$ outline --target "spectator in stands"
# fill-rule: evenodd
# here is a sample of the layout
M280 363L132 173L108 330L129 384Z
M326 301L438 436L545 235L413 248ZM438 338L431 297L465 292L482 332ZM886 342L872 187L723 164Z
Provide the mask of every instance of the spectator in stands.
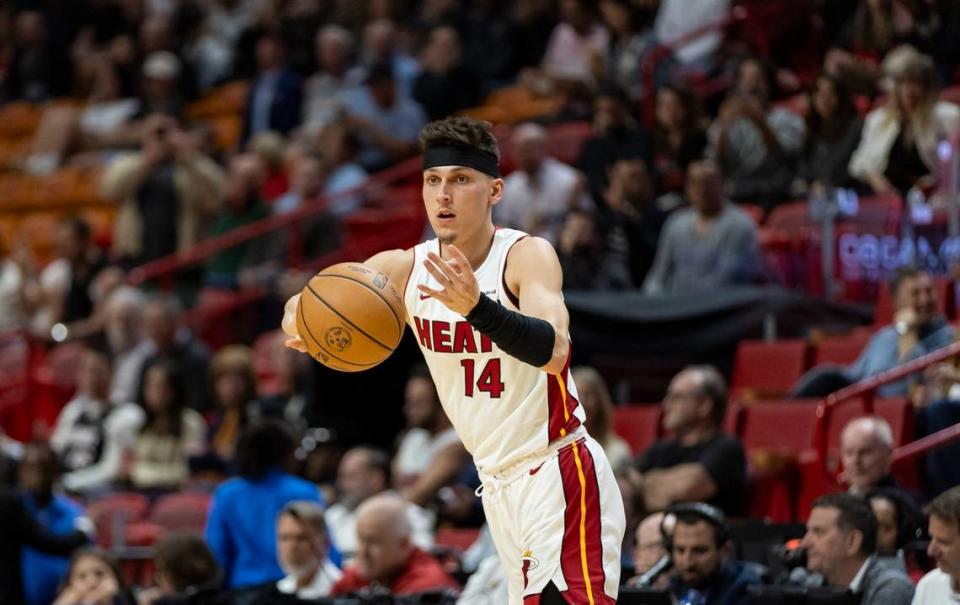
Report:
M362 76L360 68L353 67L351 57L356 43L349 31L339 25L329 23L317 32L315 43L315 52L318 69L306 82L304 87L303 124L308 127L321 127L335 122L345 108L344 96L348 90L360 84Z
M55 243L56 259L49 263L40 276L42 305L34 317L34 330L43 336L61 340L66 336L73 338L82 338L94 333L102 327L100 318L94 316L93 290L95 281L107 265L107 259L93 241L89 224L79 217L70 217L60 221L57 227ZM67 330L58 337L51 329L59 323Z
M605 248L603 266L599 272L603 277L603 286L618 289L639 289L644 283L654 262L660 235L668 215L660 206L655 198L654 187L647 166L642 159L637 158L617 161L610 170L610 184L605 196L608 213L601 221L601 230L605 235Z
M132 402L135 398L140 376L143 350L147 347L142 332L142 311L147 299L140 290L131 286L122 285L110 292L103 306L104 324L104 332L109 351L114 360L109 399L113 401Z
M859 142L863 121L859 116L850 94L841 80L827 74L822 74L816 80L807 97L806 136L800 157L797 176L792 187L794 196L811 195L824 196L832 193L833 188L849 187L854 183L848 171L849 160Z
M147 55L142 66L139 108L133 118L143 118L155 114L165 115L177 119L182 116L186 99L193 98L192 79L188 71L189 65L183 63L175 53L168 50L157 50ZM150 30L152 23L157 23L159 28L168 26L159 24L165 22L165 18L155 17L145 21L143 29Z
M340 124L330 124L320 130L317 137L318 153L324 161L327 172L323 194L331 196L330 209L335 216L344 216L361 207L363 200L362 194L340 195L344 192L357 188L366 181L368 174L355 160L360 145L355 136Z
M645 83L641 75L641 65L654 46L654 40L647 21L648 17L641 8L626 0L604 0L599 3L600 15L612 38L605 59L607 76L614 82L625 90L631 99L640 99L643 95Z
M21 100L40 102L67 94L70 90L72 73L66 53L66 48L62 41L51 38L48 31L48 24L43 12L36 10L23 10L15 15L12 35L13 39L12 52L6 65L0 100L4 101Z
M321 426L316 403L314 388L313 371L309 359L282 345L282 340L276 340L270 354L276 374L276 390L272 393L261 396L259 406L264 416L283 421L298 434L302 434L307 428Z
M682 194L687 168L692 162L702 159L707 145L707 137L702 125L696 98L692 91L683 86L675 84L667 84L657 89L655 105L655 126L653 132L653 159L652 166L656 181L656 190L658 194L674 193Z
M647 508L654 511L663 509L676 502L705 501L732 515L738 514L743 510L746 485L746 460L743 448L738 439L723 433L721 429L726 408L726 384L717 370L711 366L688 366L673 378L663 401L663 429L674 437L659 440L640 456L637 467L644 476L644 489Z
M360 505L374 496L388 491L390 484L390 458L385 452L368 447L360 446L348 450L341 459L336 478L337 500L326 513L326 519L334 544L345 553L356 553L358 547L357 536L357 518ZM407 520L411 528L413 543L421 548L428 549L433 546L433 528L435 519L433 514L412 503L408 505Z
M205 531L206 539L222 568L226 585L232 589L278 581L284 576L277 560L277 536L275 520L289 502L303 500L314 502L321 506L326 504L316 486L289 473L295 446L293 437L282 423L266 421L245 430L237 445L237 468L239 475L221 484L214 493Z
M792 392L794 397L811 397L824 396L848 385L875 375L940 348L949 345L954 339L953 329L938 312L937 296L931 275L914 267L906 266L898 270L890 285L894 308L892 323L874 334L858 358L852 365L841 367L825 364L817 367L806 373ZM879 397L903 396L908 394L908 379L881 385L876 392Z
M647 294L675 294L701 292L738 284L754 282L759 277L760 267L756 224L747 214L724 199L724 181L718 165L709 159L692 163L688 169L686 193L691 207L676 211L667 220L660 237L654 262L646 278L643 288Z
M111 361L108 353L89 346L81 355L77 370L77 394L61 411L50 439L50 444L63 463L64 471L63 484L67 489L77 492L96 492L116 482L124 457L131 452L137 435L145 420L145 414L142 408L131 402L115 403L110 399Z
M848 587L860 600L863 605L909 605L914 593L914 586L901 568L878 558L876 554L877 522L872 510L862 498L851 494L832 494L821 497L814 501L802 543L807 552L807 569L822 575L829 586L841 588Z
M622 567L626 569L632 569L634 565L633 555L635 550L636 529L647 514L645 502L642 477L638 471L627 462L619 466L615 471L615 475L623 503L626 522L624 535L621 546L620 558Z
M922 386L915 387L911 395L916 407L916 437L923 437L951 427L960 422L960 370L953 361L932 365L926 369ZM960 456L960 446L952 444L927 452L924 463L924 484L925 492L932 497L956 485L960 485L960 468L955 462Z
M960 485L946 491L932 501L929 508L929 532L931 540L927 550L928 555L936 561L938 567L926 574L920 581L917 587L913 605L939 605L945 603L952 603L960 600Z
M128 588L124 586L123 579L116 561L109 553L98 548L93 547L80 549L71 557L62 587L55 583L49 586L54 596L41 602L45 604L51 602L55 605L85 605L89 604L104 605L134 605L135 601ZM59 588L59 594L55 591Z
M174 118L155 114L144 122L140 151L120 157L109 166L103 177L102 190L104 196L120 204L114 226L113 256L129 265L148 261L189 248L202 237L207 222L219 209L224 180L223 172L213 161L197 152L194 139L182 131Z
M629 108L629 101L624 91L616 86L607 85L598 90L594 99L593 136L584 142L577 164L579 169L585 174L591 195L598 207L603 207L605 193L609 184L609 171L618 160L638 158L649 159L651 150L648 136L631 116Z
M2 488L0 492L0 571L0 603L7 605L25 605L21 581L21 553L23 546L29 546L42 552L57 555L67 555L87 542L89 537L94 532L92 522L86 517L78 517L74 523L74 531L64 536L54 536L34 520L26 506L20 493Z
M513 128L512 143L517 169L505 178L503 199L494 208L494 216L499 225L522 230L555 243L570 207L586 208L589 203L585 198L583 177L573 168L550 156L547 130L538 124L526 123Z
M277 520L278 559L281 567L287 575L275 585L279 593L295 595L299 599L316 599L329 596L333 586L342 576L342 572L328 558L330 540L324 518L323 508L313 501L294 501L286 505Z
M25 445L18 471L20 488L24 491L24 504L34 519L48 531L55 535L69 534L73 530L76 519L83 515L83 510L77 503L54 491L59 473L59 465L55 454L45 442L37 441ZM66 558L43 554L29 547L24 547L22 555L24 596L28 605L47 605L56 597L56 588L66 575L68 562Z
M387 18L373 18L364 26L362 36L362 47L360 51L360 62L367 78L376 66L384 64L388 66L396 84L396 95L400 98L408 98L412 96L414 83L419 72L420 68L416 60L400 50L399 37L396 24Z
M482 82L473 67L463 61L460 35L454 27L443 25L431 30L419 61L421 70L414 83L412 96L423 108L430 120L442 119L463 109L476 106L480 100Z
M37 279L38 273L36 266L26 242L21 241L12 244L5 239L0 239L0 331L5 332L28 327L30 320L29 316L37 306L41 298L41 289Z
M552 31L541 65L545 75L556 81L562 82L567 81L594 82L602 77L604 62L610 43L610 34L599 19L594 4L582 0L564 0L559 4L561 20Z
M655 38L659 44L668 45L676 43L713 24L717 24L727 17L731 8L731 0L707 0L693 5L683 0L661 0L654 25ZM723 29L708 30L679 46L676 52L676 58L681 65L708 73L716 67L718 59L718 53L723 42Z
M793 179L796 161L802 148L805 135L805 125L801 117L784 108L771 105L775 84L772 68L760 58L745 58L735 69L733 89L721 106L716 120L709 131L713 154L726 176L728 196L735 202L761 203L768 207L787 197Z
M133 458L126 470L133 485L140 489L169 490L181 487L188 477L188 457L204 452L206 445L206 425L201 415L186 406L185 396L188 388L182 369L174 359L160 358L148 363L145 367L142 389L138 400L145 414L145 421L136 438Z
M143 592L139 598L139 605L227 605L233 601L221 589L222 573L210 548L200 536L187 532L173 532L164 536L154 547L154 558L156 587Z
M347 97L347 113L343 121L358 138L361 145L357 158L360 165L369 172L374 172L393 164L416 153L419 130L427 121L426 114L417 102L402 92L403 87L395 84L394 67L387 63L379 63L368 68L365 85L350 92Z
M261 200L269 205L274 204L278 198L287 192L290 186L289 167L286 161L286 155L288 143L284 136L274 131L264 131L252 137L246 144L246 153L255 156L262 166L261 186L258 193Z
M868 492L865 497L872 509L877 520L878 526L876 551L878 556L898 560L903 564L904 548L911 543L923 537L923 515L909 495L900 489L888 487L879 487Z
M849 485L849 493L862 496L872 489L880 487L897 487L896 481L890 472L893 446L893 436L891 428L886 421L878 417L861 417L852 420L844 427L841 438L843 470L842 480Z
M930 190L939 184L940 172L939 145L941 141L950 140L960 131L960 108L950 102L938 101L933 61L927 56L908 50L892 69L893 89L885 104L870 112L866 118L860 143L850 160L849 169L851 175L863 181L877 194L898 194L905 196L913 187Z
M662 524L664 520L664 515L661 511L647 516L638 525L635 532L633 559L635 576L628 581L628 585L636 585L638 579L668 554L664 544ZM669 576L665 574L658 577L652 586L661 589L665 589L669 582Z
M749 586L760 584L761 580L753 571L742 563L731 559L731 547L728 527L723 513L714 507L701 503L683 505L673 514L676 520L669 546L674 569L668 588L675 599L687 598L693 601L721 605L737 605L750 602L747 591Z
M468 461L467 453L442 406L434 384L425 365L417 365L406 382L403 412L407 422L407 429L401 438L392 465L393 486L409 501L423 507L429 506L437 496L438 491L454 481L464 463Z
M323 193L326 175L325 165L319 157L307 154L296 159L291 170L290 188L287 192L277 199L273 206L272 211L276 214L282 214L295 210L304 204L315 203Z
M245 119L242 142L262 132L273 131L286 135L300 123L303 91L302 78L285 64L285 42L278 34L266 32L260 35L256 43L257 75L251 86L245 111Z
M146 343L138 352L142 360L138 369L139 377L136 395L142 390L145 372L144 368L155 360L164 358L175 360L190 387L184 395L184 404L191 409L206 412L210 398L208 386L208 368L210 354L206 346L197 340L187 328L180 326L181 308L177 300L169 296L160 296L147 303L143 310L142 320Z
M578 387L579 400L584 409L586 416L586 423L589 427L591 435L595 437L602 447L612 467L615 471L630 464L632 456L629 447L626 442L617 435L612 424L613 406L611 396L603 377L596 369L586 366L581 366L573 369L572 373L575 383Z
M412 543L412 532L407 515L408 504L402 499L394 495L377 495L360 505L357 515L357 532L358 548L355 563L346 568L342 577L332 588L333 595L344 595L356 592L370 585L385 586L393 596L405 596L429 590L448 589L459 591L461 586L444 571L439 562Z
M237 442L241 434L246 428L260 417L260 408L257 401L256 382L252 350L243 345L230 345L221 349L213 358L210 365L210 375L216 407L210 418L208 451L222 462L226 468L230 468L236 455Z
M265 176L265 167L257 156L248 153L235 155L231 161L224 197L223 209L214 221L209 231L210 238L225 235L229 232L267 217L270 213L261 198L260 192ZM234 289L238 284L238 273L244 264L251 258L257 260L266 253L267 244L264 237L235 245L212 256L207 263L205 280L206 285L217 288Z
M559 232L556 247L558 257L563 273L563 289L567 291L588 290L609 287L615 287L626 282L627 278L626 268L621 264L604 265L604 246L596 223L597 219L595 213L581 208L571 208L567 213L562 227Z

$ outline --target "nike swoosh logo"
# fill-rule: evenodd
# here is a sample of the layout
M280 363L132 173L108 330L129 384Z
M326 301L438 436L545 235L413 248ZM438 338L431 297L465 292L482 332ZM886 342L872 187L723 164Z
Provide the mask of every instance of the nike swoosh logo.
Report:
M536 467L529 470L529 474L532 476L536 474L542 468L545 463L542 463Z
M419 300L425 300L429 298L431 298L431 296L429 295L420 294L419 296Z

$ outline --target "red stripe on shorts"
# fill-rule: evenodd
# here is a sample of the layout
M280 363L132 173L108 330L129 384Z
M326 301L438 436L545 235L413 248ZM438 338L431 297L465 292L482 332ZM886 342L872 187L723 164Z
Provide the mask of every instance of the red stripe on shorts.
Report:
M561 553L561 568L568 588L564 595L569 603L588 605L614 605L615 601L604 593L605 578L601 536L601 515L598 483L592 455L582 439L559 451L559 462L566 504L564 534Z
M555 375L548 375L548 442L552 442L570 433L580 425L580 421L573 413L578 403L574 397L566 390L569 383L569 367L571 357L568 353L568 358L561 372Z

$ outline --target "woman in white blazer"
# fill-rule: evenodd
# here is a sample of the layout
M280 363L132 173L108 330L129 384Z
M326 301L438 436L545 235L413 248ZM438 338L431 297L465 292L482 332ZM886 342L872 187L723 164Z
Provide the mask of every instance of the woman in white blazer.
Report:
M893 90L885 103L867 115L860 143L850 159L849 173L868 184L876 194L905 194L915 185L926 188L934 186L939 178L940 162L937 151L939 143L944 140L951 140L960 128L960 107L948 102L939 101L933 61L927 56L915 51L909 51L890 70L894 83Z

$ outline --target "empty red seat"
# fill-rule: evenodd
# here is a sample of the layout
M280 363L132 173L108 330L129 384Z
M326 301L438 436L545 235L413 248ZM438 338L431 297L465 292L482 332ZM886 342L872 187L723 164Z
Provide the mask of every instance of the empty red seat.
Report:
M815 347L813 366L825 363L847 365L853 363L863 350L872 335L870 331L855 331L847 335L824 339Z
M792 339L772 341L741 341L738 346L735 361L731 389L734 395L747 399L782 397L790 391L807 368L809 357L809 346L805 340Z
M475 542L479 535L480 530L475 528L443 528L436 531L435 538L435 546L443 548L447 548L464 552Z
M817 400L784 400L782 401L767 401L751 405L743 406L742 411L740 437L747 451L759 450L799 455L803 451L812 447L814 440Z
M646 450L660 436L661 408L658 404L616 406L613 411L613 426L615 433L627 442L633 454L637 455Z
M98 542L105 547L114 544L113 536L115 531L125 532L127 525L142 520L149 506L149 500L142 494L131 492L119 492L96 498L87 508L87 513L96 526Z
M210 494L203 492L185 492L166 495L158 499L151 510L147 520L152 523L171 531L182 530L188 530L202 532L205 526L211 498Z

